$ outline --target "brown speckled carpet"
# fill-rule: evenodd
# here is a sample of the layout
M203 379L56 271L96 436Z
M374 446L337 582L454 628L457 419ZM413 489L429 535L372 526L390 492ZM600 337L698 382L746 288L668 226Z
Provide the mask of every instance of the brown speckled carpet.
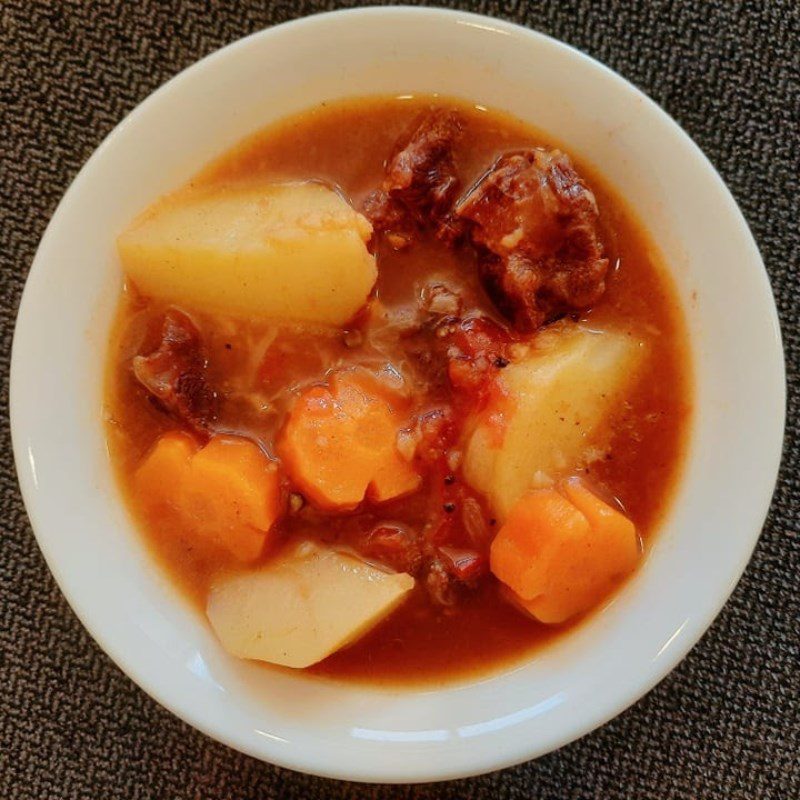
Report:
M789 377L789 424L780 482L765 530L743 580L714 626L681 666L636 706L592 735L538 761L481 778L431 786L369 787L310 778L257 762L213 742L179 722L131 683L102 653L74 617L51 578L35 544L17 488L8 429L8 362L17 303L39 238L64 189L100 141L127 112L173 74L218 47L263 27L338 5L324 2L167 2L0 0L0 369L2 373L0 599L0 800L150 800L382 798L621 800L797 800L800 796L800 377L800 186L800 3L796 0L705 0L634 2L582 0L445 3L517 21L569 42L610 65L661 103L703 148L731 188L752 227L770 273L782 321Z

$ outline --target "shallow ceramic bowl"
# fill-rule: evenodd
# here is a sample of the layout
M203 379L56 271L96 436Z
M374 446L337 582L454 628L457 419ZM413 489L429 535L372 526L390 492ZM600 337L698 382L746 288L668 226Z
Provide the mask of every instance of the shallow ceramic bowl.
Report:
M581 736L627 708L667 674L706 630L728 597L748 561L766 514L779 462L784 416L783 360L776 312L762 261L736 203L701 152L666 114L631 85L595 61L543 35L488 18L430 9L369 9L313 17L257 33L205 58L154 93L114 130L73 181L42 239L23 297L13 349L11 404L15 456L22 491L39 544L68 602L100 645L135 682L174 713L210 736L258 758L307 772L362 781L428 781L485 772L541 755ZM202 618L183 601L152 561L124 510L109 464L102 425L101 390L107 338L121 282L114 237L146 204L185 181L205 163L260 126L323 101L355 95L437 93L505 110L536 125L594 164L639 214L672 271L689 324L696 382L696 406L687 465L670 513L642 569L601 613L570 635L519 666L483 680L421 690L383 690L314 679L234 660L223 652Z

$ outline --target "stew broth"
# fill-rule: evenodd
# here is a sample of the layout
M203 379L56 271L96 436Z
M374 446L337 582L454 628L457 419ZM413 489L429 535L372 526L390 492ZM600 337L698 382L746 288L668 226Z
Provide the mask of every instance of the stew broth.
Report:
M669 278L641 222L592 167L570 154L597 198L605 247L613 268L604 297L592 310L581 315L588 325L634 326L647 334L649 347L641 372L624 405L608 419L612 442L606 457L587 468L592 479L611 489L639 530L646 547L670 501L681 467L691 405L691 369L681 310ZM577 623L548 626L531 620L505 601L492 578L452 607L436 607L418 586L409 600L365 637L311 668L312 672L326 677L397 682L449 679L496 669L523 658ZM431 98L384 98L326 104L279 123L251 137L200 173L191 188L262 178L272 180L322 180L337 186L357 209L383 178L385 160L416 114L433 104ZM155 346L163 304L142 296L129 284L122 296L109 350L106 409L109 450L128 505L160 564L202 612L213 575L233 566L224 556L199 549L175 520L151 514L137 493L131 476L159 436L176 424L151 403L130 369L131 357ZM205 341L211 380L226 394L223 429L257 439L270 454L285 406L285 388L320 380L333 365L354 362L353 350L341 332L208 315L189 310ZM415 303L420 285L435 275L458 287L469 306L494 319L502 319L481 286L470 255L450 249L432 237L425 237L412 248L398 251L379 243L376 297L390 313ZM469 185L498 154L530 145L553 147L553 141L531 127L498 112L437 99L434 104L459 108L466 130L455 153L464 186ZM428 513L425 500L412 497L335 518L308 510L300 518L286 517L279 524L286 533L311 526L324 539L345 543L352 528L386 518L414 525ZM358 363L387 360L381 341L368 341L359 350ZM405 357L388 346L390 357Z

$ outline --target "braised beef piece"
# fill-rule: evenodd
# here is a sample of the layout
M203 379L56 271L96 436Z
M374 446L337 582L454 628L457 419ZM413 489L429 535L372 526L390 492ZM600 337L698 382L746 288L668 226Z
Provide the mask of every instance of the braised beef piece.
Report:
M474 315L449 326L446 335L442 337L447 345L448 375L453 388L471 393L476 400L483 399L498 371L509 365L508 352L511 339L507 332L499 325L487 317Z
M463 128L458 112L438 108L427 113L388 162L382 186L365 200L364 210L377 232L384 233L390 244L398 249L408 245L421 230L430 231L450 245L466 242L474 246L480 254L479 268L483 282L495 305L522 330L533 330L567 312L589 308L603 295L609 265L598 232L598 208L593 194L573 168L569 157L557 150L534 148L502 155L465 195L458 199L459 181L454 159L454 146Z
M366 533L358 542L358 550L364 556L375 559L399 572L405 572L415 575L419 574L424 564L423 546L416 532L404 525L397 523L385 523L377 526Z
M387 191L381 188L370 193L365 200L362 207L362 212L371 222L375 233L384 234L385 238L394 249L399 250L406 248L413 242L417 230L417 226L406 210L399 202L394 200Z
M211 423L216 415L217 395L207 383L207 367L201 344L199 331L187 315L174 308L165 312L159 347L147 356L140 355L133 358L133 370L136 377L163 409L201 435L207 435Z
M446 546L438 549L437 554L427 562L424 574L424 584L430 598L436 604L444 607L455 605L468 591L476 589L480 581L488 573L489 567L488 557L473 550Z
M428 563L424 579L424 584L430 598L435 604L446 607L455 605L458 601L462 588L458 580L447 568L443 559L435 558Z
M470 586L487 574L489 570L489 561L487 555L470 548L464 548L445 545L439 549L443 564L450 574L459 581Z
M454 236L450 212L459 190L459 181L454 164L453 147L462 130L462 124L458 113L449 110L437 109L429 112L418 122L407 142L401 146L387 164L385 178L380 188L366 199L363 211L370 219L376 231L386 232L391 243L398 248L411 242L416 228L434 225L438 237L448 239Z
M461 439L456 417L448 405L420 412L416 425L418 437L414 459L428 484L426 521L418 527L394 521L379 521L359 532L351 542L361 556L381 563L399 572L406 572L416 577L434 605L451 607L468 592L477 588L481 578L488 573L488 548L490 539L486 532L489 526L482 508L473 491L449 462L449 455Z
M402 336L405 352L413 359L417 370L432 386L448 386L456 390L461 401L480 404L490 390L493 378L509 363L509 347L515 339L505 327L486 316L475 314L464 317L430 314L429 318ZM449 309L457 307L447 299L442 302Z
M476 587L478 582L488 571L488 557L472 548L446 545L437 546L426 537L427 529L421 533L400 523L380 523L362 535L355 544L357 550L364 557L375 560L399 572L406 572L420 579L433 603L443 606L451 606L467 591Z
M453 214L468 225L468 237L482 254L480 267L484 284L495 303L520 329L531 330L569 311L589 308L603 295L609 265L598 234L598 210L594 195L575 171L568 156L558 151L535 148L501 156L456 205Z
M430 598L436 605L451 606L466 592L477 587L478 581L488 573L488 557L474 549L447 545L437 547L417 532L399 523L381 523L366 533L356 542L356 548L362 556L379 562L399 572L405 572L420 578Z

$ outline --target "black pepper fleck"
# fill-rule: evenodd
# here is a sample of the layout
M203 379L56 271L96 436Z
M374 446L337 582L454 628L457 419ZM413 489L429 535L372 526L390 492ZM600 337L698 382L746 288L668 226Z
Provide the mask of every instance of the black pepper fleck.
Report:
M494 361L494 366L499 369L502 369L508 366L509 360L499 355Z
M455 476L451 474L447 474L444 479L444 483L447 485L452 485L456 480Z
M455 511L456 507L455 503L451 502L448 502L443 504L443 508L446 513L452 513Z

